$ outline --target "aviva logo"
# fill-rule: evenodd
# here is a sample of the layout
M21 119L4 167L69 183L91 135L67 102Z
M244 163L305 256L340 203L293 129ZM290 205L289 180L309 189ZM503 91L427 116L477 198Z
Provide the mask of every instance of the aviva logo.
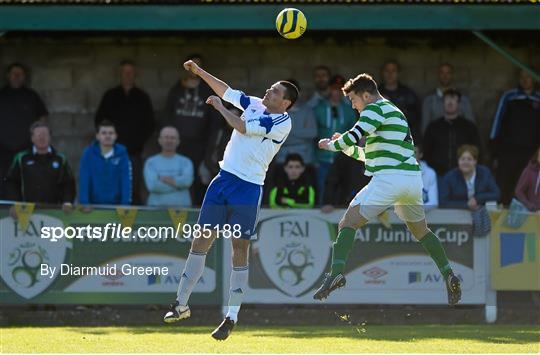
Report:
M500 266L503 267L526 262L532 263L536 261L536 235L533 233L500 233Z
M419 272L409 272L409 276L408 278L409 284L419 282L421 282L421 273Z

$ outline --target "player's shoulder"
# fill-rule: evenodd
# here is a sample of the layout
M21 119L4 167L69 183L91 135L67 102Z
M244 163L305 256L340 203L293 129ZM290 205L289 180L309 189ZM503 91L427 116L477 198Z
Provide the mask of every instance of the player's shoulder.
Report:
M361 115L370 115L368 116L376 115L383 116L384 112L383 105L384 102L375 102L373 103L367 104L363 110L362 109Z
M282 124L285 125L291 125L291 119L290 115L286 112L282 112L284 113L277 115L273 115L272 120L275 126L276 125Z

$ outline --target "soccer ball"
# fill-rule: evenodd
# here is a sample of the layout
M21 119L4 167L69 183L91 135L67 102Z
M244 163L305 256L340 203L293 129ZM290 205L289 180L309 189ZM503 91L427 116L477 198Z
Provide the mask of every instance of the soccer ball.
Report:
M280 35L287 39L295 39L300 37L305 31L307 27L307 20L304 14L300 10L293 8L286 8L280 12L277 16L276 21L276 28Z

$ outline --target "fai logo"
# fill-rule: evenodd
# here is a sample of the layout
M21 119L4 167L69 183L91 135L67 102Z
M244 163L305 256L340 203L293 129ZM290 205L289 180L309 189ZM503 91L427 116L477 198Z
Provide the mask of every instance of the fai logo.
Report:
M45 215L33 214L30 218L27 228L23 231L17 221L9 217L0 219L0 229L1 233L0 244L0 276L9 288L25 299L30 299L40 294L50 286L56 277L41 276L40 271L41 264L47 264L53 266L58 266L64 262L67 248L71 248L71 242L64 238L52 243L47 239L40 239L40 231L43 226L58 227L63 227L63 223L58 219Z
M257 245L262 266L267 276L278 290L290 296L297 297L312 289L315 283L324 271L330 257L331 241L327 222L310 216L292 215L269 218L260 223L259 239Z

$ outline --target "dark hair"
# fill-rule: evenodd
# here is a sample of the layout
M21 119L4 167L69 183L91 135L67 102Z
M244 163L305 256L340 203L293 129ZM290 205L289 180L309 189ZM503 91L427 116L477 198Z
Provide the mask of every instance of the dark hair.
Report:
M48 128L46 129L50 132L48 133L51 134L51 130L49 126L44 122L40 120L38 120L31 125L29 131L30 131L30 135L34 135L33 134L35 130L36 129L41 127Z
M120 62L119 66L122 67L127 65L135 67L136 66L134 62L134 61L127 59L125 59Z
M285 87L285 92L283 96L283 98L290 101L292 103L285 109L290 109L294 104L298 98L299 92L298 88L295 85L288 81L279 81L279 84Z
M381 71L384 70L384 69L387 65L392 64L396 66L398 72L402 71L401 70L401 67L397 61L392 59L385 61L381 67Z
M286 79L285 81L289 82L294 85L297 89L299 91L301 90L300 86L297 80L292 78L288 78L290 79Z
M473 145L465 144L459 147L457 151L457 158L459 159L464 153L469 152L473 157L476 161L478 161L479 155L479 151L477 147Z
M451 97L457 97L459 102L461 96L460 92L458 90L450 88L450 89L445 90L445 91L443 94L443 98L448 96Z
M96 125L96 133L98 133L101 127L112 127L116 129L115 124L111 121L107 119L105 119L101 121Z
M324 65L318 65L313 69L313 73L315 73L317 71L321 70L325 71L328 75L329 76L331 76L331 71L329 67Z
M12 69L17 68L21 69L26 75L27 73L27 69L25 65L20 62L13 62L8 65L6 69L6 74L10 74L9 73Z
M204 61L202 56L200 54L196 53L192 53L185 57L184 62L188 61L189 60L199 59L202 63Z
M367 92L373 95L378 94L378 88L377 84L370 74L362 73L353 79L349 79L345 84L342 89L344 96L351 92L358 94L363 94L361 93Z
M296 161L300 162L301 165L304 166L304 161L301 155L297 153L291 153L287 155L285 159L284 165L286 165L291 161Z

